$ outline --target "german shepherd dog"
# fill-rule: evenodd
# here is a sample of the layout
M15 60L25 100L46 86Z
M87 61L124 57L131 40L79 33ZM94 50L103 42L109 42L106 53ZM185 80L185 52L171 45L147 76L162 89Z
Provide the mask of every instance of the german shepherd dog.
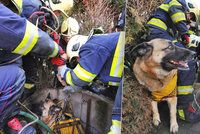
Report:
M174 133L178 132L178 125L176 115L176 111L177 102L176 91L177 73L177 69L189 69L187 63L188 60L192 59L195 55L195 53L189 50L175 46L171 41L163 39L155 39L138 45L134 48L134 52L136 55L136 59L134 64L133 65L133 69L135 76L139 82L141 84L145 86L146 86L153 96L153 99L151 103L153 112L153 125L158 126L161 121L160 120L160 115L159 115L157 103L164 100L167 101L170 111L170 132ZM157 95L158 99L154 99ZM165 93L162 94L161 91ZM160 96L161 93L161 98Z

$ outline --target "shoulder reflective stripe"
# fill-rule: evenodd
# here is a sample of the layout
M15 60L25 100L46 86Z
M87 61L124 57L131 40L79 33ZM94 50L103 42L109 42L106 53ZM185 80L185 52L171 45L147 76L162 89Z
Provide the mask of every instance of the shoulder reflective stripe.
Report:
M147 24L153 25L163 29L166 30L167 30L167 27L165 23L159 19L155 18L152 18Z
M108 85L113 86L119 86L120 84L120 82L113 82L109 81L108 84Z
M173 1L169 2L169 7L174 6L183 6L176 0L171 0Z
M26 29L23 39L19 45L13 50L13 54L14 53L25 55L32 50L32 49L35 45L38 39L38 28L34 25L28 21L25 22L27 22L26 25Z
M53 41L54 43L54 49L52 54L48 56L51 57L56 57L54 56L58 55L59 49L59 47L57 43Z
M185 118L184 111L182 109L178 109L178 113L180 118L184 120L185 120Z
M87 82L91 82L96 76L96 75L89 72L80 66L80 64L78 64L73 71L76 75L77 77L83 81Z
M124 53L125 37L125 32L120 32L120 33L117 45L115 51L112 63L110 72L110 76L116 77L120 77L122 76L124 61Z
M112 120L112 125L120 126L121 124L121 122L117 120Z
M180 21L186 20L185 14L182 12L176 12L178 13L174 13L171 17L173 22L176 23Z
M72 81L72 79L70 71L69 70L66 74L66 82L70 85L74 85Z
M164 10L164 11L168 12L169 8L169 5L167 4L163 4L160 6L158 7Z
M179 86L177 87L178 95L182 95L191 94L192 93L194 89L193 90L193 86Z

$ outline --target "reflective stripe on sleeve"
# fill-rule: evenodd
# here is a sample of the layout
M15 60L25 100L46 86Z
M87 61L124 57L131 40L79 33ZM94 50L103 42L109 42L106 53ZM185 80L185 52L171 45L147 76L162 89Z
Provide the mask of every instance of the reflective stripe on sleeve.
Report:
M26 21L26 30L23 38L21 42L13 51L13 53L15 53L25 55L32 50L32 49L35 45L38 39L38 28L34 25L28 21Z
M172 20L174 23L178 23L178 22L186 20L185 14L182 12L179 12L175 13L171 16Z
M182 95L191 94L192 93L194 89L193 90L193 86L189 85L191 86L179 86L177 87L178 93L178 95Z
M92 81L96 76L96 75L89 72L80 66L80 65L79 63L73 71L78 78L83 81L88 82L92 82Z
M70 71L69 70L66 74L66 82L70 85L74 85L72 81L72 79Z
M110 72L110 76L116 77L120 77L122 76L124 61L124 53L125 37L125 32L120 32L120 33L117 45L115 51L112 63Z
M120 84L120 82L113 82L109 81L108 84L108 85L113 86L119 86Z
M173 1L169 2L169 7L174 6L183 6L176 0L171 0Z
M168 12L169 8L169 5L167 4L163 4L160 6L158 7L164 10L164 11Z
M57 43L53 41L54 43L54 49L51 55L49 55L49 57L53 57L57 56L59 51L59 47Z
M167 29L167 27L165 23L161 20L156 18L152 18L147 24L153 25L158 27L161 28L166 31Z

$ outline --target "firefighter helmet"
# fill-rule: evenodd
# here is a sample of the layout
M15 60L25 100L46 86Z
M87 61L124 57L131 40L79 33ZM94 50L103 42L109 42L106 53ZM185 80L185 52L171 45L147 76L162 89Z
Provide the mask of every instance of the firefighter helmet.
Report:
M53 11L60 11L65 15L63 16L68 17L67 13L68 13L73 6L73 0L49 0L49 4Z
M67 45L67 49L66 50L67 56L69 59L70 62L71 60L71 59L75 57L79 57L79 51L82 45L83 45L87 42L88 38L88 36L78 35L76 35L72 37L69 41Z
M200 20L200 7L199 0L186 0L186 3L189 10L189 12L194 14L195 20L194 21L196 22Z
M61 32L63 36L64 35L70 38L71 37L74 35L77 35L79 31L80 27L76 19L75 19L71 17L70 17L66 19L62 22L61 28Z

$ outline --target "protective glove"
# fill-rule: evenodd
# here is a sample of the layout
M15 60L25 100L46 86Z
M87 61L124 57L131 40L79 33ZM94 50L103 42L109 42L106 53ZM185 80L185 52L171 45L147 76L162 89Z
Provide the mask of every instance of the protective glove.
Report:
M63 86L66 86L68 84L62 79L64 79L64 75L66 71L70 71L70 69L65 65L61 65L63 66L58 66L57 69L57 77L60 82Z
M29 21L36 25L41 29L44 30L44 26L47 25L49 25L51 28L53 25L53 20L51 14L47 12L48 13L42 12L35 12L29 17Z
M190 35L190 41L188 45L189 49L191 47L195 47L195 48L199 46L200 42L200 37L195 35Z
M63 80L65 72L70 70L66 65L62 65L57 67L59 68L57 69L58 73L57 75L60 75Z
M181 37L182 41L185 46L189 46L188 45L190 42L190 35L186 33L187 34L183 34Z
M110 129L110 132L107 134L121 134L121 122L117 120L112 120L112 125Z

